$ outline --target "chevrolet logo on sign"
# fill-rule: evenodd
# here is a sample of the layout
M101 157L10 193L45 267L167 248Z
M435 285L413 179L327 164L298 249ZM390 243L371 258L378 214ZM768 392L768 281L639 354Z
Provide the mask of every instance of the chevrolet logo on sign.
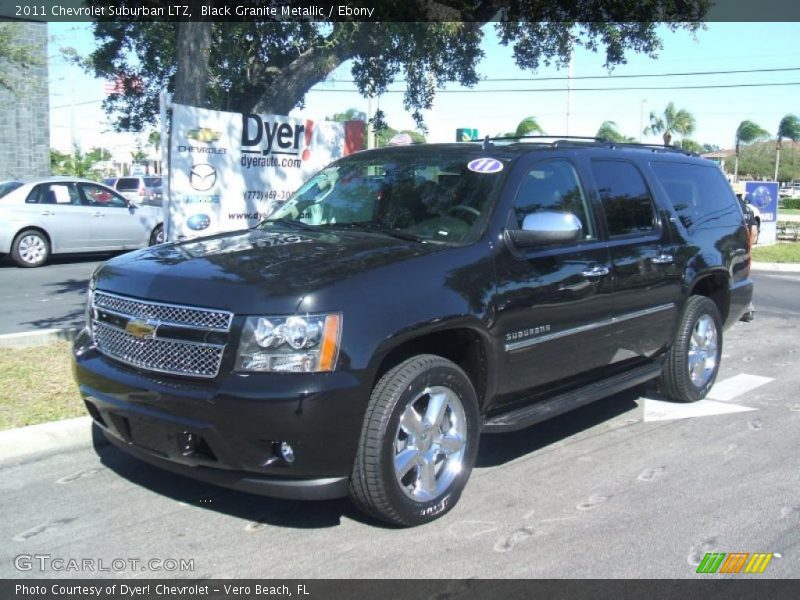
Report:
M132 319L125 325L125 331L137 338L151 338L155 337L159 323L158 321L139 319Z

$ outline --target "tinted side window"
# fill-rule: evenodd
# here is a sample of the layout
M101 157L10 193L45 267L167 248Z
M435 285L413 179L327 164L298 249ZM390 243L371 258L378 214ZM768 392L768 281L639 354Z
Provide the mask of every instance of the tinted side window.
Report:
M656 177L664 189L683 225L690 230L705 227L734 226L741 223L741 215L735 201L735 196L720 170L715 166L706 166L693 164L664 162L652 162L651 166Z
M614 237L649 233L654 229L656 221L652 199L640 172L633 164L621 161L601 160L592 160L592 169L606 216L610 236Z
M589 239L595 236L585 196L575 169L568 161L556 160L536 164L525 176L516 194L514 209L518 227L522 228L522 221L527 214L539 211L571 212L580 220L583 228L583 239Z

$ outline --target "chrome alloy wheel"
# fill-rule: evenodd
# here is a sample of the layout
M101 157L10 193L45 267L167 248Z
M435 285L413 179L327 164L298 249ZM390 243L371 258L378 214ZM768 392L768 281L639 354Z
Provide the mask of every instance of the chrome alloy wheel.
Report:
M705 386L712 376L718 363L718 338L716 324L710 315L703 314L697 321L691 335L688 356L688 369L692 383L698 388Z
M415 502L428 502L437 498L447 489L461 470L466 452L467 424L464 408L457 394L447 387L435 386L425 389L407 406L400 419L394 442L394 469L396 478L404 494Z
M45 258L46 252L46 247L45 243L39 235L28 234L21 237L18 247L18 254L23 261L28 264L37 264Z

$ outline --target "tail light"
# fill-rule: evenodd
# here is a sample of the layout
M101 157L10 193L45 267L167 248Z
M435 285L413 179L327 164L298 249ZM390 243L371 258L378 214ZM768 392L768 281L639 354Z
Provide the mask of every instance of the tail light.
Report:
M138 188L138 194L140 197L144 197L145 195L145 189L143 186Z

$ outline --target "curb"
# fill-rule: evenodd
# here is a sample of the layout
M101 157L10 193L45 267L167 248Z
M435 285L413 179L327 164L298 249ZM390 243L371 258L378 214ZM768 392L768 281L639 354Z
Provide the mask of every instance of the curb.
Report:
M772 263L751 261L751 270L762 271L768 271L789 272L800 273L800 264L796 263Z
M80 328L67 328L65 329L50 329L38 331L32 331L0 335L0 347L27 347L41 345L56 341L71 341L75 339L80 331Z
M70 419L27 426L0 432L0 460L14 459L49 451L61 451L86 447L91 447L93 443L92 426L92 419L88 416L84 416Z

